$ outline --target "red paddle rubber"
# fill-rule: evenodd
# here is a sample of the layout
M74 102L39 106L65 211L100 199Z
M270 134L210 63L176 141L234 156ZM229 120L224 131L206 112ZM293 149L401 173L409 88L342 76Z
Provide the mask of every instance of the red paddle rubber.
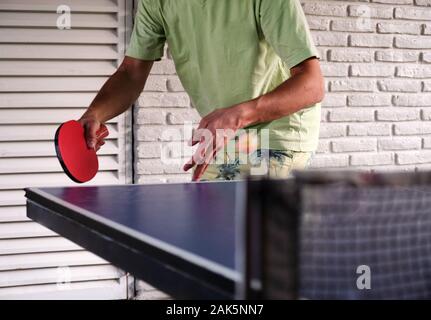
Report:
M60 126L57 130L55 137L55 147L58 159L64 171L71 180L78 183L84 183L90 181L97 174L99 166L96 151L88 147L86 142L84 129L80 123L76 121L68 121ZM105 125L101 125L101 128L98 130L97 135L98 139L105 138L109 133Z

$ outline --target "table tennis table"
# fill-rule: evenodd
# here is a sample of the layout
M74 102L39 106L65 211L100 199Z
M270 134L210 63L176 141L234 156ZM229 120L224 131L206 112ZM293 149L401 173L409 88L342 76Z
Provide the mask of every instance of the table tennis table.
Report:
M27 216L138 278L176 298L185 299L431 299L431 173L304 172L295 174L292 179L282 180L257 179L245 181L150 185L125 185L90 187L52 188L26 188ZM372 286L365 288L358 284L358 268L365 268L372 276Z
M241 191L246 182L211 182L207 183L195 183L152 185L121 185L89 187L45 188L26 188L28 217L101 257L125 271L176 298L211 299L232 299L236 297L241 276L240 267L236 258L236 213L244 198Z

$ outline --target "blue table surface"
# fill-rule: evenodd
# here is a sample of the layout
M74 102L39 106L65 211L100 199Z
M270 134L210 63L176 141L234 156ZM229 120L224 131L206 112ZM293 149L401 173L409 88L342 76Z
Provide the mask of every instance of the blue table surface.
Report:
M231 269L235 269L235 215L236 189L238 182L224 182L220 183L203 183L152 185L127 185L96 187L44 188L42 190L62 200L117 223L149 236L217 263Z

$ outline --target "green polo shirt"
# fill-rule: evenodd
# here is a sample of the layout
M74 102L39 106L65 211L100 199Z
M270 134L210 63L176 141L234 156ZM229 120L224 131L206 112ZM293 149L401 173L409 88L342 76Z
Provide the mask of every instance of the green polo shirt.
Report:
M290 77L291 68L311 57L318 57L318 52L314 44L299 0L140 0L130 45L126 56L144 60L159 60L163 55L163 48L167 41L179 78L199 113L204 116L217 109L227 107L256 98L273 90ZM317 148L320 122L320 104L306 108L296 113L269 123L263 123L251 128L269 129L269 148L278 150L313 151Z

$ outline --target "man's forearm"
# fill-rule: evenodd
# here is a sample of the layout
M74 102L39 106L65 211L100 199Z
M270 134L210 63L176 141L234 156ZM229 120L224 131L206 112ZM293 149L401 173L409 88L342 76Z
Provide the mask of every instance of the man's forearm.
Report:
M125 60L118 70L113 74L103 86L83 116L83 118L89 117L94 118L103 123L123 113L136 101L143 89L150 70L153 63L148 61L144 65L140 65L138 70L133 68L135 67Z
M319 68L305 71L301 70L293 75L273 91L244 104L243 109L243 128L251 125L273 121L292 114L322 101L324 96L324 81Z

